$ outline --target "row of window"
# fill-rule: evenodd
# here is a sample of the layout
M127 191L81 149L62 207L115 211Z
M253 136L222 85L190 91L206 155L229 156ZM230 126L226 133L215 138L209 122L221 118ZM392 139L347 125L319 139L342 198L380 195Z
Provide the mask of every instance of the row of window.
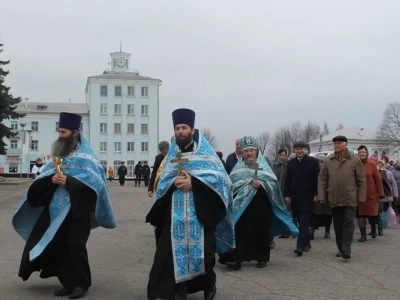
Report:
M122 114L122 104L115 104L114 107L114 114ZM107 110L108 104L100 104L100 114L107 114L108 112L108 108ZM148 105L141 105L141 115L148 115ZM134 114L134 104L128 104L127 107L127 114Z
M108 143L106 142L100 142L100 152L107 152L108 150ZM114 152L121 152L122 143L120 142L114 142ZM127 148L126 148L128 152L133 152L134 150L134 142L127 142ZM144 152L148 152L148 142L142 142L141 145L141 151Z
M101 85L100 90L100 96L108 96L108 86L106 85ZM116 96L121 97L123 93L122 88L122 86L115 86L114 89L114 96ZM127 89L127 96L131 97L135 97L135 86L128 86ZM141 87L141 97L148 97L149 95L149 88L147 87Z
M107 133L108 131L108 123L100 123L100 133ZM122 133L121 131L122 126L121 123L114 123L114 129L113 133ZM148 134L148 124L141 124L141 134ZM127 133L134 133L134 123L128 123L127 126Z
M37 121L33 121L32 120L31 125L32 132L38 132L39 130L39 122ZM10 129L14 131L18 130L18 122L15 122L13 121L12 120ZM55 131L58 131L59 126L59 122L55 122ZM83 123L81 123L80 130L82 133L83 129Z
M30 145L30 150L38 150L38 140L31 140ZM10 142L10 149L18 149L18 140L11 139Z

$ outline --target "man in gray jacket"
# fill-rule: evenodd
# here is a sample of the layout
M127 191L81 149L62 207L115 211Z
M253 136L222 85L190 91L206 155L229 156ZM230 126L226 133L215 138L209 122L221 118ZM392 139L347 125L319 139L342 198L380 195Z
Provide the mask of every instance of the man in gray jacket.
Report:
M358 202L366 202L366 180L363 166L361 161L355 153L347 149L347 138L343 136L337 136L333 138L335 152L330 155L325 161L320 172L318 182L318 200L322 202L328 200L332 210L332 214L336 238L336 242L339 252L336 256L346 259L351 259L351 247L354 231L354 220L356 213Z

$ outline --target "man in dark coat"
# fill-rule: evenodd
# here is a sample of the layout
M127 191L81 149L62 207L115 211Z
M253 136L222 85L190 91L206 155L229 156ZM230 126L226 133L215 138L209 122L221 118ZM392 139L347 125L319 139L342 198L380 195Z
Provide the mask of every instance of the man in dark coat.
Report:
M135 187L137 187L137 184L140 188L141 181L143 174L143 169L141 161L139 161L137 165L136 165L134 170L135 178Z
M160 152L155 158L155 160L152 171L148 189L148 196L151 197L153 196L153 191L154 193L157 186L156 182L157 176L158 171L165 157L169 150L169 144L167 141L163 141L159 143L158 148Z
M124 166L124 161L122 161L121 164L118 169L117 172L118 173L120 186L124 186L125 178L125 177L127 174L127 169L125 165Z
M309 232L309 224L312 211L314 211L315 203L318 200L317 195L318 177L320 169L318 160L305 154L307 149L305 141L296 141L294 147L296 158L288 161L285 185L284 190L285 201L291 204L292 213L297 218L299 225L299 234L295 251L294 252L299 256L306 252L311 248Z
M144 182L145 186L148 186L150 175L151 171L149 165L148 167L147 161L145 161L143 166L142 169Z
M231 172L238 161L238 159L241 159L242 157L242 152L240 146L240 144L241 138L237 138L235 144L236 149L233 153L229 154L226 160L225 167L228 174Z

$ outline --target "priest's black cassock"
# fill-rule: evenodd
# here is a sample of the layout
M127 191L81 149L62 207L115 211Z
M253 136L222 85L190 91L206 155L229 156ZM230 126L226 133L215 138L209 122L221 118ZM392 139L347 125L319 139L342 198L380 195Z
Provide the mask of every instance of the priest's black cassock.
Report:
M176 284L175 279L171 237L171 221L172 195L176 188L173 184L166 194L155 202L146 218L146 222L150 223L156 227L157 248L155 253L154 262L149 277L148 289L148 299L155 299L159 298L164 299L186 299L186 294L195 293L202 290L208 292L214 287L216 280L216 276L213 268L215 264L215 247L216 243L215 234L215 229L217 224L222 221L225 216L226 212L225 204L221 199L214 191L192 175L191 180L196 213L198 219L204 228L204 252L205 270L206 274L199 276L191 280ZM191 152L194 148L194 142L186 148L180 150L183 152Z

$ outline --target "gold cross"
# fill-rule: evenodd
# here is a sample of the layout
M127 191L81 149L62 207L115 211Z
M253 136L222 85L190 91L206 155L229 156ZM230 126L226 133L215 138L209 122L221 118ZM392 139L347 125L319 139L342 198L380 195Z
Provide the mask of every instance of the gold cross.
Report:
M59 174L63 175L62 170L61 172L60 166L63 162L63 159L59 159L58 157L54 156L53 159L53 163L52 167L55 168L56 168L58 174Z
M177 163L178 165L178 176L183 176L183 172L182 165L183 162L187 162L190 160L186 158L184 160L183 155L180 151L176 154L176 159L170 161L173 163Z

